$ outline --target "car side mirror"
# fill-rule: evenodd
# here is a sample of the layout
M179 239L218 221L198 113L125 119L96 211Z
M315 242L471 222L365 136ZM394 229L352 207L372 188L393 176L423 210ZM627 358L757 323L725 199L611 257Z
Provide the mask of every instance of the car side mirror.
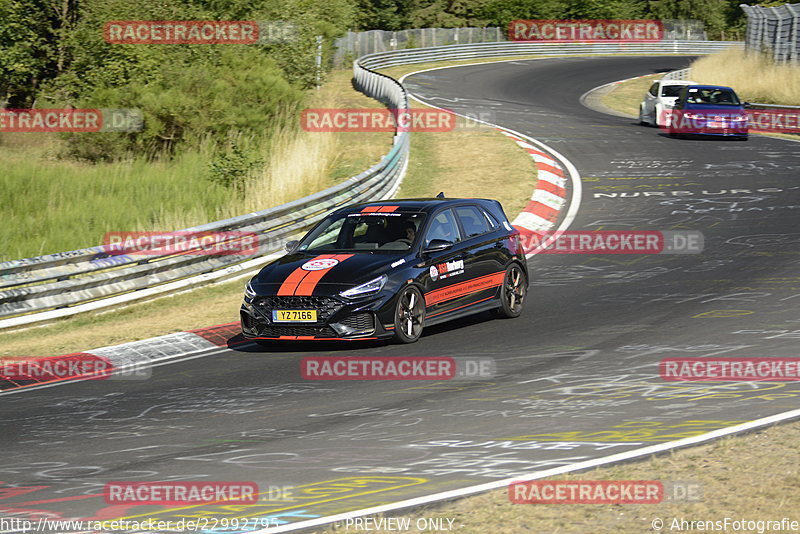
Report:
M744 102L743 105L744 108L749 108L751 107L751 103L749 102Z
M453 243L449 241L441 239L432 239L423 252L426 253L431 253L443 251L450 249L453 245Z
M683 102L679 97L675 102L673 107L677 108L683 105Z
M291 240L285 243L285 249L288 253L292 254L291 253L295 252L300 242L299 240Z

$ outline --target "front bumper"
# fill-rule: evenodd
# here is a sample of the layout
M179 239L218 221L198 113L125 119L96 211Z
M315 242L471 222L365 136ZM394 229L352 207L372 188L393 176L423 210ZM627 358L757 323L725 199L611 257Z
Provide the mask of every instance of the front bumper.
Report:
M249 302L245 299L240 310L242 332L245 338L259 340L305 341L310 340L368 340L391 336L391 318L387 324L386 306L381 306L383 299L378 298L363 302L353 303L331 296L257 296ZM317 310L317 322L274 322L272 316L272 311L278 309Z

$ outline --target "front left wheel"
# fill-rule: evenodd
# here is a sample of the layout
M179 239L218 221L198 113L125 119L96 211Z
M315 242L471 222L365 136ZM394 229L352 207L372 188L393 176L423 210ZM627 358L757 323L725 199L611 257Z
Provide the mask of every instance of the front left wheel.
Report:
M395 305L394 324L395 339L403 343L412 343L417 341L422 334L425 309L425 305L423 297L419 290L415 286L409 285L402 289Z
M505 274L500 297L500 306L496 310L496 316L506 318L514 318L519 316L523 309L524 301L527 291L527 277L522 267L518 264L514 263L507 267Z

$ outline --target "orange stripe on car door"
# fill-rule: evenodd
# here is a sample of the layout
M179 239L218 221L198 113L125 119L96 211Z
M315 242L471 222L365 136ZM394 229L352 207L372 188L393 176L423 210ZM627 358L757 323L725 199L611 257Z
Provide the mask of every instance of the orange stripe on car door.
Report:
M425 294L426 306L430 306L466 295L502 285L505 274L502 270L501 272L486 275L447 286L443 288Z

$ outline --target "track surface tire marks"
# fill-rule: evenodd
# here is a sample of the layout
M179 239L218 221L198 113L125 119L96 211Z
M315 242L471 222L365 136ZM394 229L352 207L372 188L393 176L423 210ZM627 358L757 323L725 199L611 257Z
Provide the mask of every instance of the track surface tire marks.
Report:
M798 144L755 136L747 143L717 140L673 140L624 118L607 116L579 106L578 97L591 88L617 79L685 67L690 57L548 59L446 69L409 76L407 86L423 100L459 111L495 111L495 123L544 141L573 161L584 179L584 199L573 229L701 230L707 250L697 255L622 256L538 255L531 260L532 285L527 309L518 320L492 320L487 314L431 329L416 345L292 345L265 352L245 343L211 350L204 357L155 368L151 380L84 382L2 397L0 443L7 459L0 471L4 485L36 489L0 493L0 513L30 516L43 509L67 516L143 516L167 519L190 515L260 517L293 522L486 482L664 442L799 407L800 388L792 383L667 383L658 378L657 361L671 356L796 356L800 296L798 210ZM495 358L499 375L490 380L438 382L305 382L300 378L299 359L306 355L483 356ZM176 510L153 506L111 510L99 494L107 481L250 480L264 487L294 486L295 502L266 501L241 512L218 505Z

